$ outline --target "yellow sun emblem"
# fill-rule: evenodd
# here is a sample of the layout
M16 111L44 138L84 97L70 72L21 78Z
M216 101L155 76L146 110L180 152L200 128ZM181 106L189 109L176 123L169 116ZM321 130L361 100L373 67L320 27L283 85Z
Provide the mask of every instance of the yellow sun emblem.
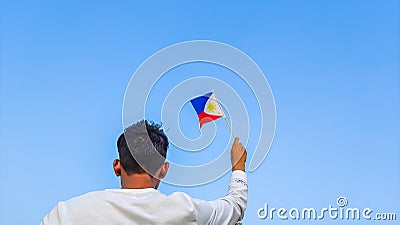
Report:
M209 112L214 112L216 110L216 106L214 102L209 102L206 107L206 110Z

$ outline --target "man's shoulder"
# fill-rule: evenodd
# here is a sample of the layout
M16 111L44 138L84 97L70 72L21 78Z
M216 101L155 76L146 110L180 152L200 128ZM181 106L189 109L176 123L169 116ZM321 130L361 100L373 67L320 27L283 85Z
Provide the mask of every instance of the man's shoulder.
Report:
M148 189L107 189L88 192L84 194L79 195L70 199L70 200L67 201L77 201L82 200L93 199L102 200L117 197L140 197L152 195L157 194L161 194L160 192L156 190L151 188L146 188Z
M181 192L174 192L166 196L172 199L182 200L187 201L191 201L193 198L189 195L187 193Z
M109 195L107 190L96 190L98 191L93 191L78 195L67 200L61 202L65 205L72 205L84 202L91 201L99 201L103 200L105 196Z

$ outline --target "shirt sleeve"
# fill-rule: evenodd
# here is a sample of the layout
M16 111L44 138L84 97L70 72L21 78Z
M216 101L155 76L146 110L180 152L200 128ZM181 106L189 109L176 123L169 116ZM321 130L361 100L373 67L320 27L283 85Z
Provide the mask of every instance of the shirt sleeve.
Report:
M243 218L244 214L247 204L247 197L248 191L247 178L246 173L240 170L234 170L232 174L229 187L228 192L226 196L212 201L206 201L198 199L193 199L194 209L196 217L198 224L234 224Z

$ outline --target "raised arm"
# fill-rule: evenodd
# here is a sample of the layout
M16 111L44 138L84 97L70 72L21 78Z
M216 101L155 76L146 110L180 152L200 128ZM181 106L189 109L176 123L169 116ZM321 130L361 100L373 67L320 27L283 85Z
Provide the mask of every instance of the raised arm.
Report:
M248 193L247 177L245 171L245 165L247 154L246 150L243 145L239 142L239 138L236 137L232 146L231 153L232 173L227 195L225 197L211 201L207 201L194 199L194 208L198 224L234 224L243 218L247 203L247 191Z

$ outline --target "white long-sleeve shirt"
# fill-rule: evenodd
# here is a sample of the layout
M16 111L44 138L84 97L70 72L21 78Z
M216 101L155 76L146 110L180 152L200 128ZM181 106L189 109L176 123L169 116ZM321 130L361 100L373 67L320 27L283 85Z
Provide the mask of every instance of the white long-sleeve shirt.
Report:
M57 206L41 221L41 225L96 225L161 224L235 224L238 220L243 218L247 203L247 176L243 171L235 170L232 174L228 192L225 197L211 201L207 201L195 199L184 193L180 192L176 192L170 195L165 195L153 188L139 189L108 189L101 191L91 192L71 199L64 202L59 202Z

